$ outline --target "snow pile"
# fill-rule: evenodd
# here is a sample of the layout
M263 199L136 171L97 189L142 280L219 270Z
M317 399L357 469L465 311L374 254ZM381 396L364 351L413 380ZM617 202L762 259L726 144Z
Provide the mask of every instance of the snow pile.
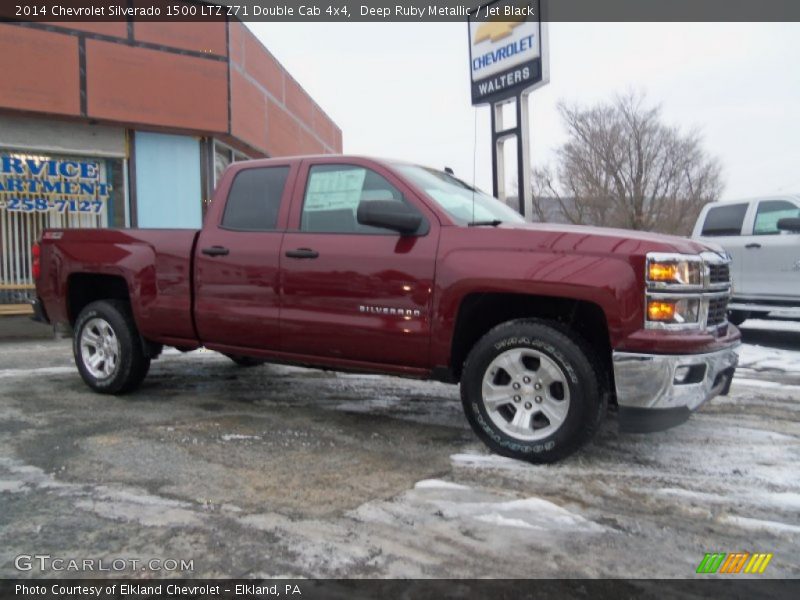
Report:
M434 489L457 490L466 490L470 487L459 484L437 479L425 479L427 480L422 480L416 483L414 487L416 489Z
M76 367L72 366L56 366L52 367L46 367L27 369L15 369L17 368L0 369L0 378L26 377L35 376L57 375L66 374L77 373Z
M777 331L790 332L795 332L800 334L800 322L796 321L776 320L752 319L748 319L738 328L748 330L748 329Z
M742 344L737 350L739 355L739 368L743 368L757 370L764 370L768 369L789 372L800 372L800 351L797 351L746 344Z
M451 460L456 466L475 467L480 467L498 469L508 469L513 470L518 469L529 470L533 467L529 463L493 454L458 453L450 456Z
M579 530L587 532L599 532L604 531L603 527L550 501L535 497L530 497L525 499L495 502L478 502L432 501L439 509L445 518L468 518L492 525L541 530Z
M529 497L521 499L508 499L507 495L474 488L453 482L437 479L418 481L404 500L422 508L426 505L432 505L437 509L435 514L449 520L476 521L494 526L512 527L524 529L596 532L604 531L603 527L564 507L539 497Z
M734 525L742 528L754 530L765 531L776 534L800 534L800 526L796 525L792 525L781 522L757 519L732 515L725 515L719 518L720 522Z

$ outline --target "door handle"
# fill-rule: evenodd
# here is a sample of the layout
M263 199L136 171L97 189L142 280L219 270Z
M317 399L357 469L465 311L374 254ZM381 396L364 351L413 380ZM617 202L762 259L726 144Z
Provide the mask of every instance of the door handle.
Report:
M292 258L305 259L313 259L319 257L319 252L316 251L309 248L300 248L293 250L289 250L285 252L285 256Z
M759 249L761 248L761 244L759 243L750 243L744 246L747 249Z
M229 249L225 247L219 246L211 246L213 247L204 248L200 251L204 254L210 256L224 256L229 254Z

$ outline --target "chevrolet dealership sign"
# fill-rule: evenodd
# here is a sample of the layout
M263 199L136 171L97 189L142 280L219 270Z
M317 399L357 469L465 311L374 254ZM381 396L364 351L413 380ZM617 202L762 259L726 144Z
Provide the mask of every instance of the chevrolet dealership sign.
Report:
M473 105L497 102L548 82L549 76L546 59L546 27L541 23L540 0L525 2L510 0L497 0L481 6L471 14L469 20L470 66Z

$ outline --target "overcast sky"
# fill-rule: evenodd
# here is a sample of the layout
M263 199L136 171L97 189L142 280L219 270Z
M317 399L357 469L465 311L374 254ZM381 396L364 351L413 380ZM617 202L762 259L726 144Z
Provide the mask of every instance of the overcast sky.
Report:
M586 104L607 99L631 89L645 92L651 102L661 104L666 122L703 133L706 149L723 162L724 199L800 191L800 24L683 23L551 23L550 28L550 83L531 94L532 161L536 165L553 162L554 151L565 139L556 108L557 101ZM467 34L466 23L354 23L350 24L248 23L249 27L343 130L344 152L405 159L436 167L452 166L463 179L472 180L474 148L477 152L475 178L478 186L491 191L489 108L470 106Z

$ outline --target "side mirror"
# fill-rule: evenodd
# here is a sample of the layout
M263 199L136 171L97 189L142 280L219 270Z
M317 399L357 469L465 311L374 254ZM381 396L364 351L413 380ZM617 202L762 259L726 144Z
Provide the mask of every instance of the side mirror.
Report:
M357 211L357 219L359 224L384 228L396 231L403 235L410 235L417 232L423 221L422 216L402 202L393 200L375 200L360 202Z
M795 233L800 233L800 218L791 218L787 217L778 220L777 225L777 229L780 230L787 231Z

